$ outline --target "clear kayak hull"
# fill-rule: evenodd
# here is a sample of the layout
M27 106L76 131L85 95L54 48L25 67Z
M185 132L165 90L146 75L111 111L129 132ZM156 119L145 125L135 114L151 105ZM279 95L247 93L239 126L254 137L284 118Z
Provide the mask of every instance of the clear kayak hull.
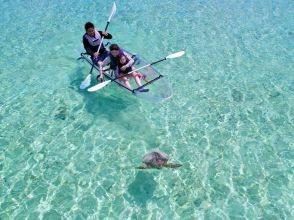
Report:
M105 72L105 77L110 80L114 80L113 83L117 84L124 90L139 97L149 101L156 102L162 102L172 97L172 90L169 82L166 77L160 74L152 65L138 71L145 77L141 80L142 86L139 87L135 84L134 79L130 78L129 79L132 89L127 88L120 80L115 80L115 75L113 71L108 68ZM126 51L135 61L134 65L135 69L139 68L150 63L140 56ZM81 53L79 60L85 60L88 64L92 66L92 60L89 55L85 53ZM94 65L94 67L99 73L99 69L97 65ZM148 90L148 92L145 91Z

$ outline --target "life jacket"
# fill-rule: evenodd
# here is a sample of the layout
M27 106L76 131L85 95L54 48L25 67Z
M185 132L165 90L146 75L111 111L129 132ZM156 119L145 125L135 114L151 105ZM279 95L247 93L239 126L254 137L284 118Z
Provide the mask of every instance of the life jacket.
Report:
M123 73L124 74L129 72L132 71L132 67L129 67L124 70L125 71L122 71L119 69L130 61L128 57L124 54L123 49L122 51L120 48L119 53L117 57L112 56L111 53L109 54L111 62L110 60L110 68L116 70L117 74L119 73ZM121 56L125 56L126 60L125 64L121 64L120 61Z
M100 33L96 30L95 31L95 35L93 37L88 35L87 33L84 35L85 37L88 41L91 46L96 47L94 46L99 46L99 45L101 41L101 37Z
M118 56L114 57L111 53L111 52L109 53L110 61L110 66L113 67L117 67L121 65L119 61L121 56L125 55L124 54L123 50L120 49L119 52ZM127 62L129 62L128 58L126 57L127 58Z
M97 51L99 46L102 39L100 34L96 29L95 31L95 35L93 37L88 35L87 32L84 36L87 40L92 48L90 48L94 51ZM100 53L101 53L105 51L105 47L104 47L103 43L101 44Z

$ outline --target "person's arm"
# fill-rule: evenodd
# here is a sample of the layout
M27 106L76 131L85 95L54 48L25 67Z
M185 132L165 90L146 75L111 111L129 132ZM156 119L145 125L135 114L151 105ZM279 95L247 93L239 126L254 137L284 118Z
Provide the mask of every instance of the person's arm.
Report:
M112 39L112 35L111 34L106 32L98 31L102 38L104 35L104 39Z
M83 42L84 48L86 51L86 52L92 56L94 55L94 53L91 49L91 46L88 41L84 36L83 38Z
M126 68L131 67L134 63L134 59L126 53L124 52L123 52L126 57L128 58L129 62L123 66Z

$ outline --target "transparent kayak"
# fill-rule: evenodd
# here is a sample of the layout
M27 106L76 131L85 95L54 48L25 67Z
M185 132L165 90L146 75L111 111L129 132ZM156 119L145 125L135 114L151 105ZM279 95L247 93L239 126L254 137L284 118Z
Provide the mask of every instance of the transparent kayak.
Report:
M142 86L138 87L135 82L133 78L129 77L129 81L132 87L132 89L127 88L120 80L114 80L113 82L124 90L138 97L154 102L162 102L172 97L172 91L171 86L168 80L156 70L152 65L148 67L140 70L139 72L144 76L144 80L141 80ZM126 51L135 61L134 65L135 69L139 68L150 63L138 55ZM78 60L83 60L87 62L92 67L92 60L90 56L86 53L82 53ZM111 69L106 67L105 76L107 79L111 80L115 79L115 75L113 70L109 70ZM143 89L149 89L149 92L139 92ZM99 73L99 69L97 65L94 65L94 67ZM95 83L99 83L96 80Z

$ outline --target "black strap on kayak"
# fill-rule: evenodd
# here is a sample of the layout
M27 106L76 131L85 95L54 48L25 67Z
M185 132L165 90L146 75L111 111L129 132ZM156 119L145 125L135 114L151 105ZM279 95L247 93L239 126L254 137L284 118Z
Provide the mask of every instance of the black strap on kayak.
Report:
M163 75L159 75L159 76L149 81L141 86L137 88L132 90L133 94L134 93L139 90L150 84L159 79L163 77Z

